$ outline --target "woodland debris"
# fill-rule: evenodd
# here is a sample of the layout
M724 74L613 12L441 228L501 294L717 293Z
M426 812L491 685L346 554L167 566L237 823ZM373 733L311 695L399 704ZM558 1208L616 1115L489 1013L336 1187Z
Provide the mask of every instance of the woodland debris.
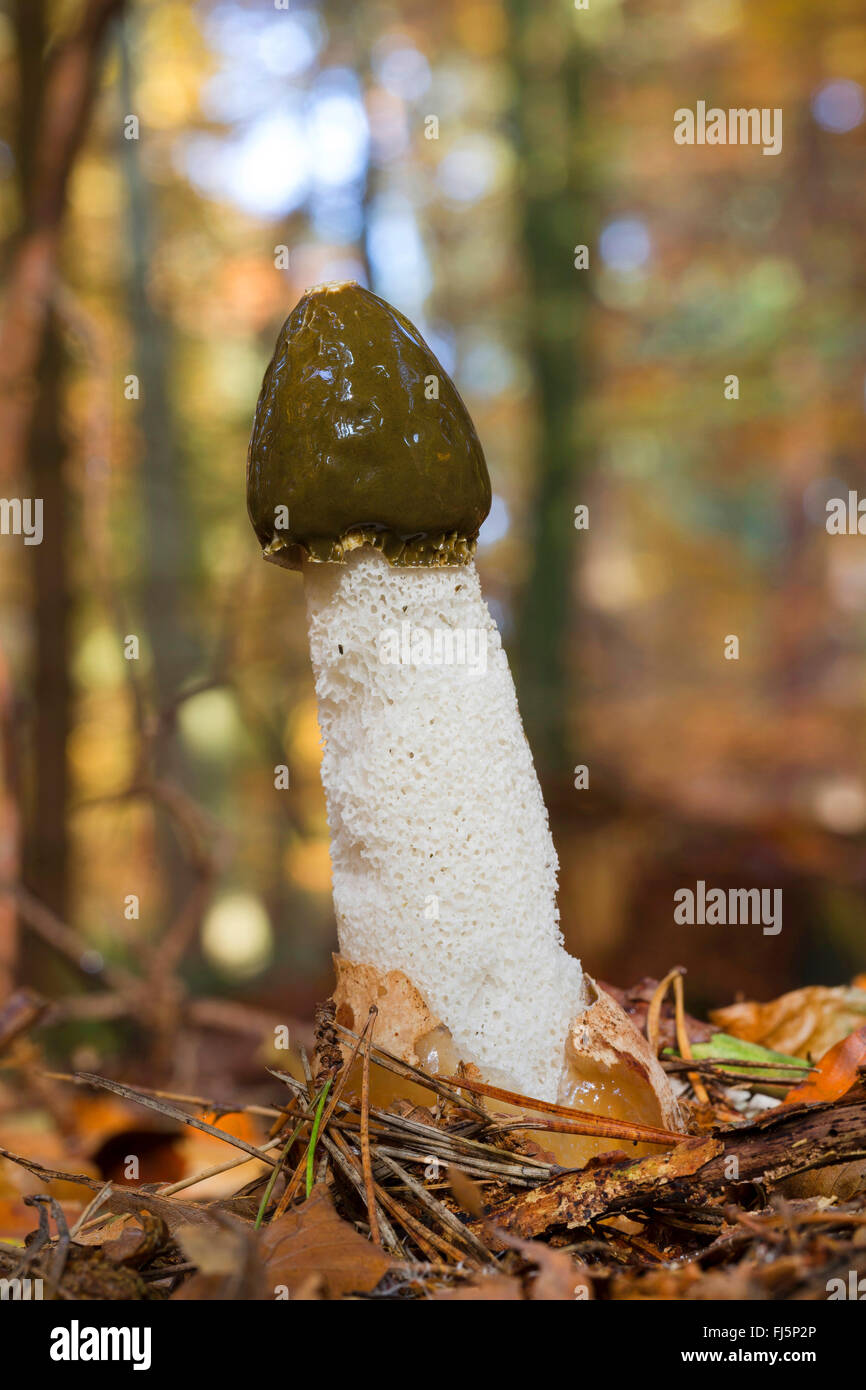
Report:
M314 1065L301 1056L303 1078L272 1068L276 1104L236 1107L204 1097L138 1090L88 1074L86 1083L223 1141L228 1157L217 1171L246 1164L238 1191L220 1199L186 1197L212 1168L159 1188L55 1169L3 1148L6 1172L24 1169L39 1224L23 1245L0 1244L0 1278L43 1278L46 1298L233 1300L287 1297L297 1300L571 1301L577 1299L825 1299L866 1271L866 1079L860 1069L863 1039L856 1031L814 1066L729 1036L694 1041L680 997L669 1021L680 1051L665 1045L664 1004L655 983L654 1031L692 1134L618 1121L490 1086L465 1068L447 1078L401 1059L382 1046L372 1010L360 1032L349 1032L326 1007L316 1021L322 1050ZM542 1146L559 1126L609 1134L619 1147L578 1168L563 1169ZM398 1080L392 1101L372 1104L374 1073ZM73 1225L57 1202L80 1186L86 1205ZM218 1127L236 1108L250 1120L247 1141ZM749 1095L765 1108L744 1122ZM54 1074L60 1086L83 1080ZM409 1081L415 1100L398 1092Z
M859 1085L837 1103L781 1107L753 1122L706 1139L685 1141L669 1154L634 1161L607 1155L580 1171L555 1177L524 1195L508 1198L487 1214L500 1226L525 1236L535 1236L556 1226L581 1227L602 1215L685 1201L702 1202L735 1184L758 1183L765 1186L810 1169L866 1158L866 1090Z

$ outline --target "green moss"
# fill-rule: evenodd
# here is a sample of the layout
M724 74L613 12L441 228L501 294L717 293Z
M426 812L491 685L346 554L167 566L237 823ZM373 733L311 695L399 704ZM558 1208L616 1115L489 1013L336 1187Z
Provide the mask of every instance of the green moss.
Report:
M483 453L469 414L455 387L411 322L384 301L355 283L319 287L304 296L283 325L259 396L248 456L247 479L248 512L266 558L289 568L300 568L303 559L341 563L348 550L371 543L395 566L458 564L471 559L479 529L490 507L490 484Z

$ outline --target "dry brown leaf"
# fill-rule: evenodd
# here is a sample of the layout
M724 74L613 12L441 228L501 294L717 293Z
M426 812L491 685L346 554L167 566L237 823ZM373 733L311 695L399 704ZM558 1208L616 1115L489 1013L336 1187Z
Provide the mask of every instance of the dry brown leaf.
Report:
M821 1058L817 1068L806 1080L786 1093L786 1103L833 1101L843 1095L858 1081L858 1069L866 1065L866 1024L829 1049Z
M859 1069L866 1066L866 1024L832 1047L821 1059L816 1070L801 1084L791 1089L786 1096L786 1103L815 1103L832 1101L846 1094L859 1081ZM787 1196L803 1198L820 1196L847 1202L866 1188L866 1162L857 1160L795 1175L782 1185Z
M455 1198L459 1205L470 1215L476 1218L482 1218L484 1210L484 1198L481 1188L476 1182L459 1168L449 1164L447 1168L448 1180Z
M159 1216L145 1210L136 1217L134 1223L128 1223L117 1237L103 1243L102 1248L103 1255L114 1263L128 1265L134 1268L140 1268L158 1253L168 1241L168 1228Z
M175 1237L186 1258L197 1266L200 1273L207 1275L229 1275L237 1266L242 1255L246 1232L226 1225L214 1230L207 1230L193 1225L185 1225L178 1228Z
M181 1301L256 1301L271 1298L272 1291L264 1270L259 1246L251 1226L221 1212L215 1212L216 1223L209 1231L194 1225L181 1226L175 1234L184 1256L198 1267L195 1275L184 1283L173 1297Z
M334 1299L351 1292L366 1292L373 1289L392 1265L391 1258L358 1232L338 1215L326 1190L318 1186L301 1206L290 1210L261 1232L260 1247L269 1288L285 1285L292 1297L309 1284L310 1276L319 1275L324 1282L327 1297Z
M525 1258L536 1265L537 1273L528 1283L528 1298L533 1301L586 1301L592 1298L592 1285L588 1272L583 1265L578 1266L566 1252L554 1249L539 1242L519 1241L518 1246Z
M577 1265L564 1251L555 1250L538 1242L507 1239L508 1246L520 1251L527 1262L535 1265L535 1272L530 1271L522 1278L497 1271L478 1271L469 1282L435 1296L435 1301L570 1301L586 1300L592 1298L592 1285L585 1267Z
M215 1214L207 1208L181 1201L174 1197L163 1198L156 1194L145 1192L133 1188L115 1189L104 1199L103 1208L108 1212L137 1214L143 1211L148 1211L161 1218L172 1233L180 1226L188 1223L212 1228Z
M471 1280L453 1289L434 1295L433 1301L524 1301L523 1285L518 1278L493 1271L489 1273L478 1272Z
M857 988L812 986L790 992L765 1003L752 1001L739 1003L713 1011L709 1016L721 1031L775 1050L810 1060L821 1057L835 1044L863 1025L866 1014L866 991Z
M138 1213L108 1217L103 1220L96 1218L93 1225L88 1221L82 1229L78 1230L74 1237L74 1244L82 1246L100 1246L105 1249L117 1243L130 1229L137 1241L140 1237L141 1231L137 1223Z
M840 1202L850 1201L866 1189L866 1162L859 1160L830 1166L798 1174L784 1181L780 1186L787 1197L797 1198L825 1197Z
M336 953L333 957L336 975L336 982L333 997L336 1008L336 1021L345 1028L360 1032L373 1005L379 1010L376 1025L376 1043L410 1065L418 1065L419 1059L414 1046L417 1039L431 1032L438 1026L439 1020L432 1014L420 993L404 973L398 970L382 972L371 966L352 962Z

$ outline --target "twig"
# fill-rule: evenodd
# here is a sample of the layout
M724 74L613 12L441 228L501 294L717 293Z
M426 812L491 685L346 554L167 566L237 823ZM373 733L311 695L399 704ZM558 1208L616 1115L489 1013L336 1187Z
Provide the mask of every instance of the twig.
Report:
M754 1071L789 1071L801 1074L818 1070L815 1066L804 1061L760 1061L755 1059L706 1057L701 1059L692 1057L687 1061L674 1055L663 1054L659 1059L667 1071L684 1071L693 1069L710 1072L718 1068L735 1068L745 1071L750 1069Z
M112 1181L107 1181L101 1190L97 1193L79 1215L70 1232L70 1236L74 1238L90 1220L94 1218L102 1205L113 1189Z
M163 1197L173 1196L178 1192L198 1184L210 1178L244 1165L251 1161L249 1156L229 1160L223 1163L215 1165L196 1174L167 1186L158 1188L156 1195ZM281 1138L274 1138L269 1140L260 1147L263 1154L270 1149L278 1147L281 1142Z
M510 1159L524 1174L527 1169L536 1169L540 1177L548 1176L558 1166L530 1155L515 1155L497 1146L460 1134L372 1107L370 1112L372 1117L386 1126L389 1131L397 1130L411 1136L416 1136L425 1143L434 1143L446 1147L452 1152L462 1149L470 1154L476 1153L480 1156L492 1156L498 1159ZM485 1129L489 1129L491 1117L487 1114Z
M345 1062L320 1126L323 1132L327 1127L339 1102L367 1028L371 1024L369 1019L364 1031L358 1038L351 1055ZM303 1159L283 1192L273 1219L282 1215L293 1199L300 1183L305 1167ZM301 1055L309 1090L308 1100L312 1093L312 1077L306 1053L302 1048ZM270 1070L292 1088L296 1090L298 1083L284 1073L271 1069Z
M466 1258L463 1253L443 1237L428 1228L407 1210L392 1193L377 1186L376 1190L380 1203L402 1224L425 1255L429 1258L431 1247L438 1250L458 1263L462 1263Z
M680 1142L683 1135L656 1127L634 1124L607 1118L599 1119L590 1112L581 1111L567 1106L544 1101L466 1078L450 1077L455 1084L476 1093L496 1099L524 1110L539 1111L546 1115L561 1116L570 1123L568 1129L561 1131L599 1137L620 1138L630 1141L656 1143L668 1145ZM531 1129L546 1127L532 1123L532 1116L526 1116L526 1122L518 1127ZM555 1128L551 1121L550 1127Z
M677 1041L681 1056L687 1060L692 1058L691 1046L685 1023L684 998L682 975L680 971L675 975L673 980L675 1003L675 1022ZM697 1072L689 1072L688 1077L698 1103L705 1106L709 1106L709 1096Z
M668 990L672 982L682 971L682 967L674 966L658 984L649 1003L646 1022L646 1032L650 1047L654 1055L658 1056L660 1039L660 1019L662 1006Z
M121 967L104 964L98 966L95 970L85 969L81 962L86 946L78 934L20 884L0 883L0 894L10 895L15 902L21 917L40 937L90 977L98 976L114 990L128 991L138 987L138 982L135 977Z
M340 1169L353 1186L366 1207L367 1196L362 1174L356 1168L347 1145L339 1133L334 1132L333 1136L323 1132L320 1140ZM380 1231L386 1244L393 1250L402 1253L399 1240L386 1216L379 1210L377 1214Z
M276 1161L262 1149L205 1122L173 1105L136 1091L106 1078L83 1071L77 1074L87 1082L95 1086L111 1091L124 1098L168 1116L243 1150L253 1157L273 1166Z
M485 1263L495 1262L493 1255L474 1233L467 1227L443 1204L394 1159L384 1154L377 1154L381 1160L414 1194L418 1199L444 1226L465 1243L472 1252Z
M516 1176L513 1166L471 1158L461 1154L447 1158L448 1163L470 1174L491 1178L507 1177L508 1182L513 1186L530 1187L537 1185L538 1181L537 1175L533 1174L533 1183ZM430 1155L416 1153L398 1145L376 1143L376 1156L387 1155L418 1163L428 1163Z
M369 1082L370 1054L373 1034L378 1010L373 1004L370 1008L368 1021L369 1027L364 1047L362 1070L362 1084L360 1136L363 1174L368 1201L371 1237L376 1245L382 1245L377 1223L374 1196L375 1191L370 1153L369 1114L370 1099Z

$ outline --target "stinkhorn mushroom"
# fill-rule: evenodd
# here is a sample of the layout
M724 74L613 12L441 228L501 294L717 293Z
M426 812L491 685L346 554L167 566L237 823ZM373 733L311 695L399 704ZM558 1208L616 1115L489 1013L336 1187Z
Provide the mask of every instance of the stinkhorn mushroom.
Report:
M303 572L323 756L321 769L330 826L334 900L340 951L336 959L338 1020L361 1027L371 1002L378 1005L376 1039L411 1063L451 1072L461 1061L491 1085L620 1119L678 1128L677 1105L665 1075L640 1032L563 947L556 898L558 863L505 652L483 597L473 559L477 535L490 505L490 484L481 445L459 392L412 324L393 307L355 283L324 285L305 294L282 327L259 397L248 457L248 508L266 559Z

